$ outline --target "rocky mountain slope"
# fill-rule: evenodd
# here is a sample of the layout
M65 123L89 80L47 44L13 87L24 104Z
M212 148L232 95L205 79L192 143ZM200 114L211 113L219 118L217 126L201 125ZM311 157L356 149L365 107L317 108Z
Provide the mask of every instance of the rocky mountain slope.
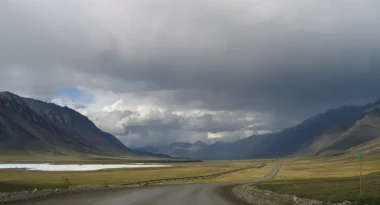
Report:
M105 155L137 155L142 154L128 148L112 135L104 132L99 129L88 118L73 110L67 107L62 107L54 104L21 97L9 92L0 92L0 149L2 153L19 152L27 153L30 152L47 152L64 155L74 153Z

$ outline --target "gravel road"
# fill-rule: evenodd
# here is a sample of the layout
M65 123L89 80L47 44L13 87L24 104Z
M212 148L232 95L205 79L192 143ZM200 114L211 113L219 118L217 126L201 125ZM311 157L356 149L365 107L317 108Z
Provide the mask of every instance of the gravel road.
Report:
M231 190L236 184L194 184L184 185L158 186L142 188L129 189L127 188L123 189L98 190L85 192L71 193L30 200L25 202L11 203L18 205L99 205L238 205L245 204L232 196ZM281 163L278 163L276 167L266 176L264 178L252 181L247 183L262 181L275 177L281 167Z

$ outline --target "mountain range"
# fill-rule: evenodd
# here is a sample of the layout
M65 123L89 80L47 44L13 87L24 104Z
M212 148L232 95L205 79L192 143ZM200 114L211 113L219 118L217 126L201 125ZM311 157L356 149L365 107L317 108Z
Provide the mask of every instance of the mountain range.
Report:
M143 152L147 152L157 154L165 154L174 157L191 158L193 153L201 149L208 147L209 145L201 141L198 141L194 143L182 142L176 142L166 146L152 146L136 147L132 149Z
M326 112L310 118L297 125L278 132L261 135L254 135L247 138L230 143L217 142L215 144L203 146L197 149L181 149L181 152L174 153L178 157L186 157L200 159L234 159L257 158L274 158L290 156L309 156L336 155L346 153L351 151L356 147L361 150L368 152L380 150L380 101L362 106L346 106ZM171 155L172 151L156 149L154 153L163 153Z
M36 152L49 153L60 155L69 155L78 153L109 156L140 155L152 155L129 149L114 136L101 130L91 121L86 117L72 109L41 101L22 97L9 92L0 92L0 153L4 154L11 153L32 153Z
M101 130L89 119L76 111L67 107L62 107L55 104L18 96L9 92L0 92L0 154L17 153L31 153L35 152L50 153L62 155L70 155L75 153L112 156L123 156L127 155L142 156L168 156L198 159L236 159L259 158L276 158L290 156L331 156L360 150L362 152L380 152L380 101L362 106L346 106L326 112L310 118L297 125L278 132L251 136L247 138L230 143L218 142L210 145L199 141L195 143L178 142L165 146L149 146L131 149L127 147L114 136Z

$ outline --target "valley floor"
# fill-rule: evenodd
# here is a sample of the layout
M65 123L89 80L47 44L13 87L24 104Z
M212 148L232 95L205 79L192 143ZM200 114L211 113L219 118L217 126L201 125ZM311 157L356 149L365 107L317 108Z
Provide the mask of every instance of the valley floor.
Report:
M78 204L109 205L123 205L127 204L134 205L145 205L149 204L162 205L176 205L180 203L190 205L198 204L199 205L241 205L242 203L239 199L233 196L231 189L236 183L235 182L223 183L213 183L202 183L182 185L159 186L137 187L133 188L105 189L99 189L88 192L74 192L58 195L53 195L49 197L37 198L26 201L20 201L18 204L22 205L27 204L29 205L34 204L39 205L44 204L48 205L53 204L62 205L71 204L75 205ZM246 179L252 182L256 182L273 178L278 172L281 167L281 163L277 163L265 177L261 177L254 179Z
M248 169L236 172L211 179L203 179L180 182L170 182L173 183L214 183L218 182L235 183L242 183L262 178L275 167L274 160L236 160L234 161L212 161L184 163L172 163L172 167L133 169L124 169L72 172L49 172L16 170L0 170L0 192L11 192L25 190L45 189L75 187L105 187L139 181L163 178L182 177L203 175L207 175L246 167L250 167L258 165L264 162L268 162L267 166L256 169ZM358 158L354 157L316 158L300 159L302 158L285 159L281 170L277 175L276 179L252 185L246 185L283 194L322 201L341 202L347 200L363 204L373 205L380 204L380 158L377 154L367 157L365 156L362 162L363 172L363 194L359 198L359 176L360 162ZM111 160L99 159L101 160L85 160L84 163L98 163L103 161L108 162ZM121 162L119 159L111 162ZM78 164L78 159L72 161ZM130 163L128 160L123 163Z
M133 182L166 178L181 177L196 176L213 174L242 168L258 166L265 161L261 160L248 160L244 161L218 161L177 163L169 163L172 167L146 168L130 168L92 171L57 171L59 172L18 170L11 169L7 170L0 170L0 192L14 192L28 190L28 191L37 190L73 187L105 187L125 184ZM239 181L251 180L265 175L269 170L273 168L273 164L269 164L259 169L248 169L226 175L221 176L214 179L203 179L188 181L186 183L220 182ZM92 163L96 164L101 162L96 161L84 161L87 163ZM112 163L124 163L120 159ZM74 160L73 163L78 163L78 160ZM131 161L124 161L125 164ZM71 161L65 161L66 164Z

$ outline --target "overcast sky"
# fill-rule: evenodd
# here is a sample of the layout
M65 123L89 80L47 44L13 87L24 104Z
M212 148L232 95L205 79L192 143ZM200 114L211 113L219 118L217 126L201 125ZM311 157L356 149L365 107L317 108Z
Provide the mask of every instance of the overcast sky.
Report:
M22 95L45 100L72 107L86 115L102 129L115 135L129 146L156 145L179 141L232 141L256 134L276 131L296 124L320 112L343 105L368 103L380 97L380 1L374 0L169 0L0 0L0 88Z

